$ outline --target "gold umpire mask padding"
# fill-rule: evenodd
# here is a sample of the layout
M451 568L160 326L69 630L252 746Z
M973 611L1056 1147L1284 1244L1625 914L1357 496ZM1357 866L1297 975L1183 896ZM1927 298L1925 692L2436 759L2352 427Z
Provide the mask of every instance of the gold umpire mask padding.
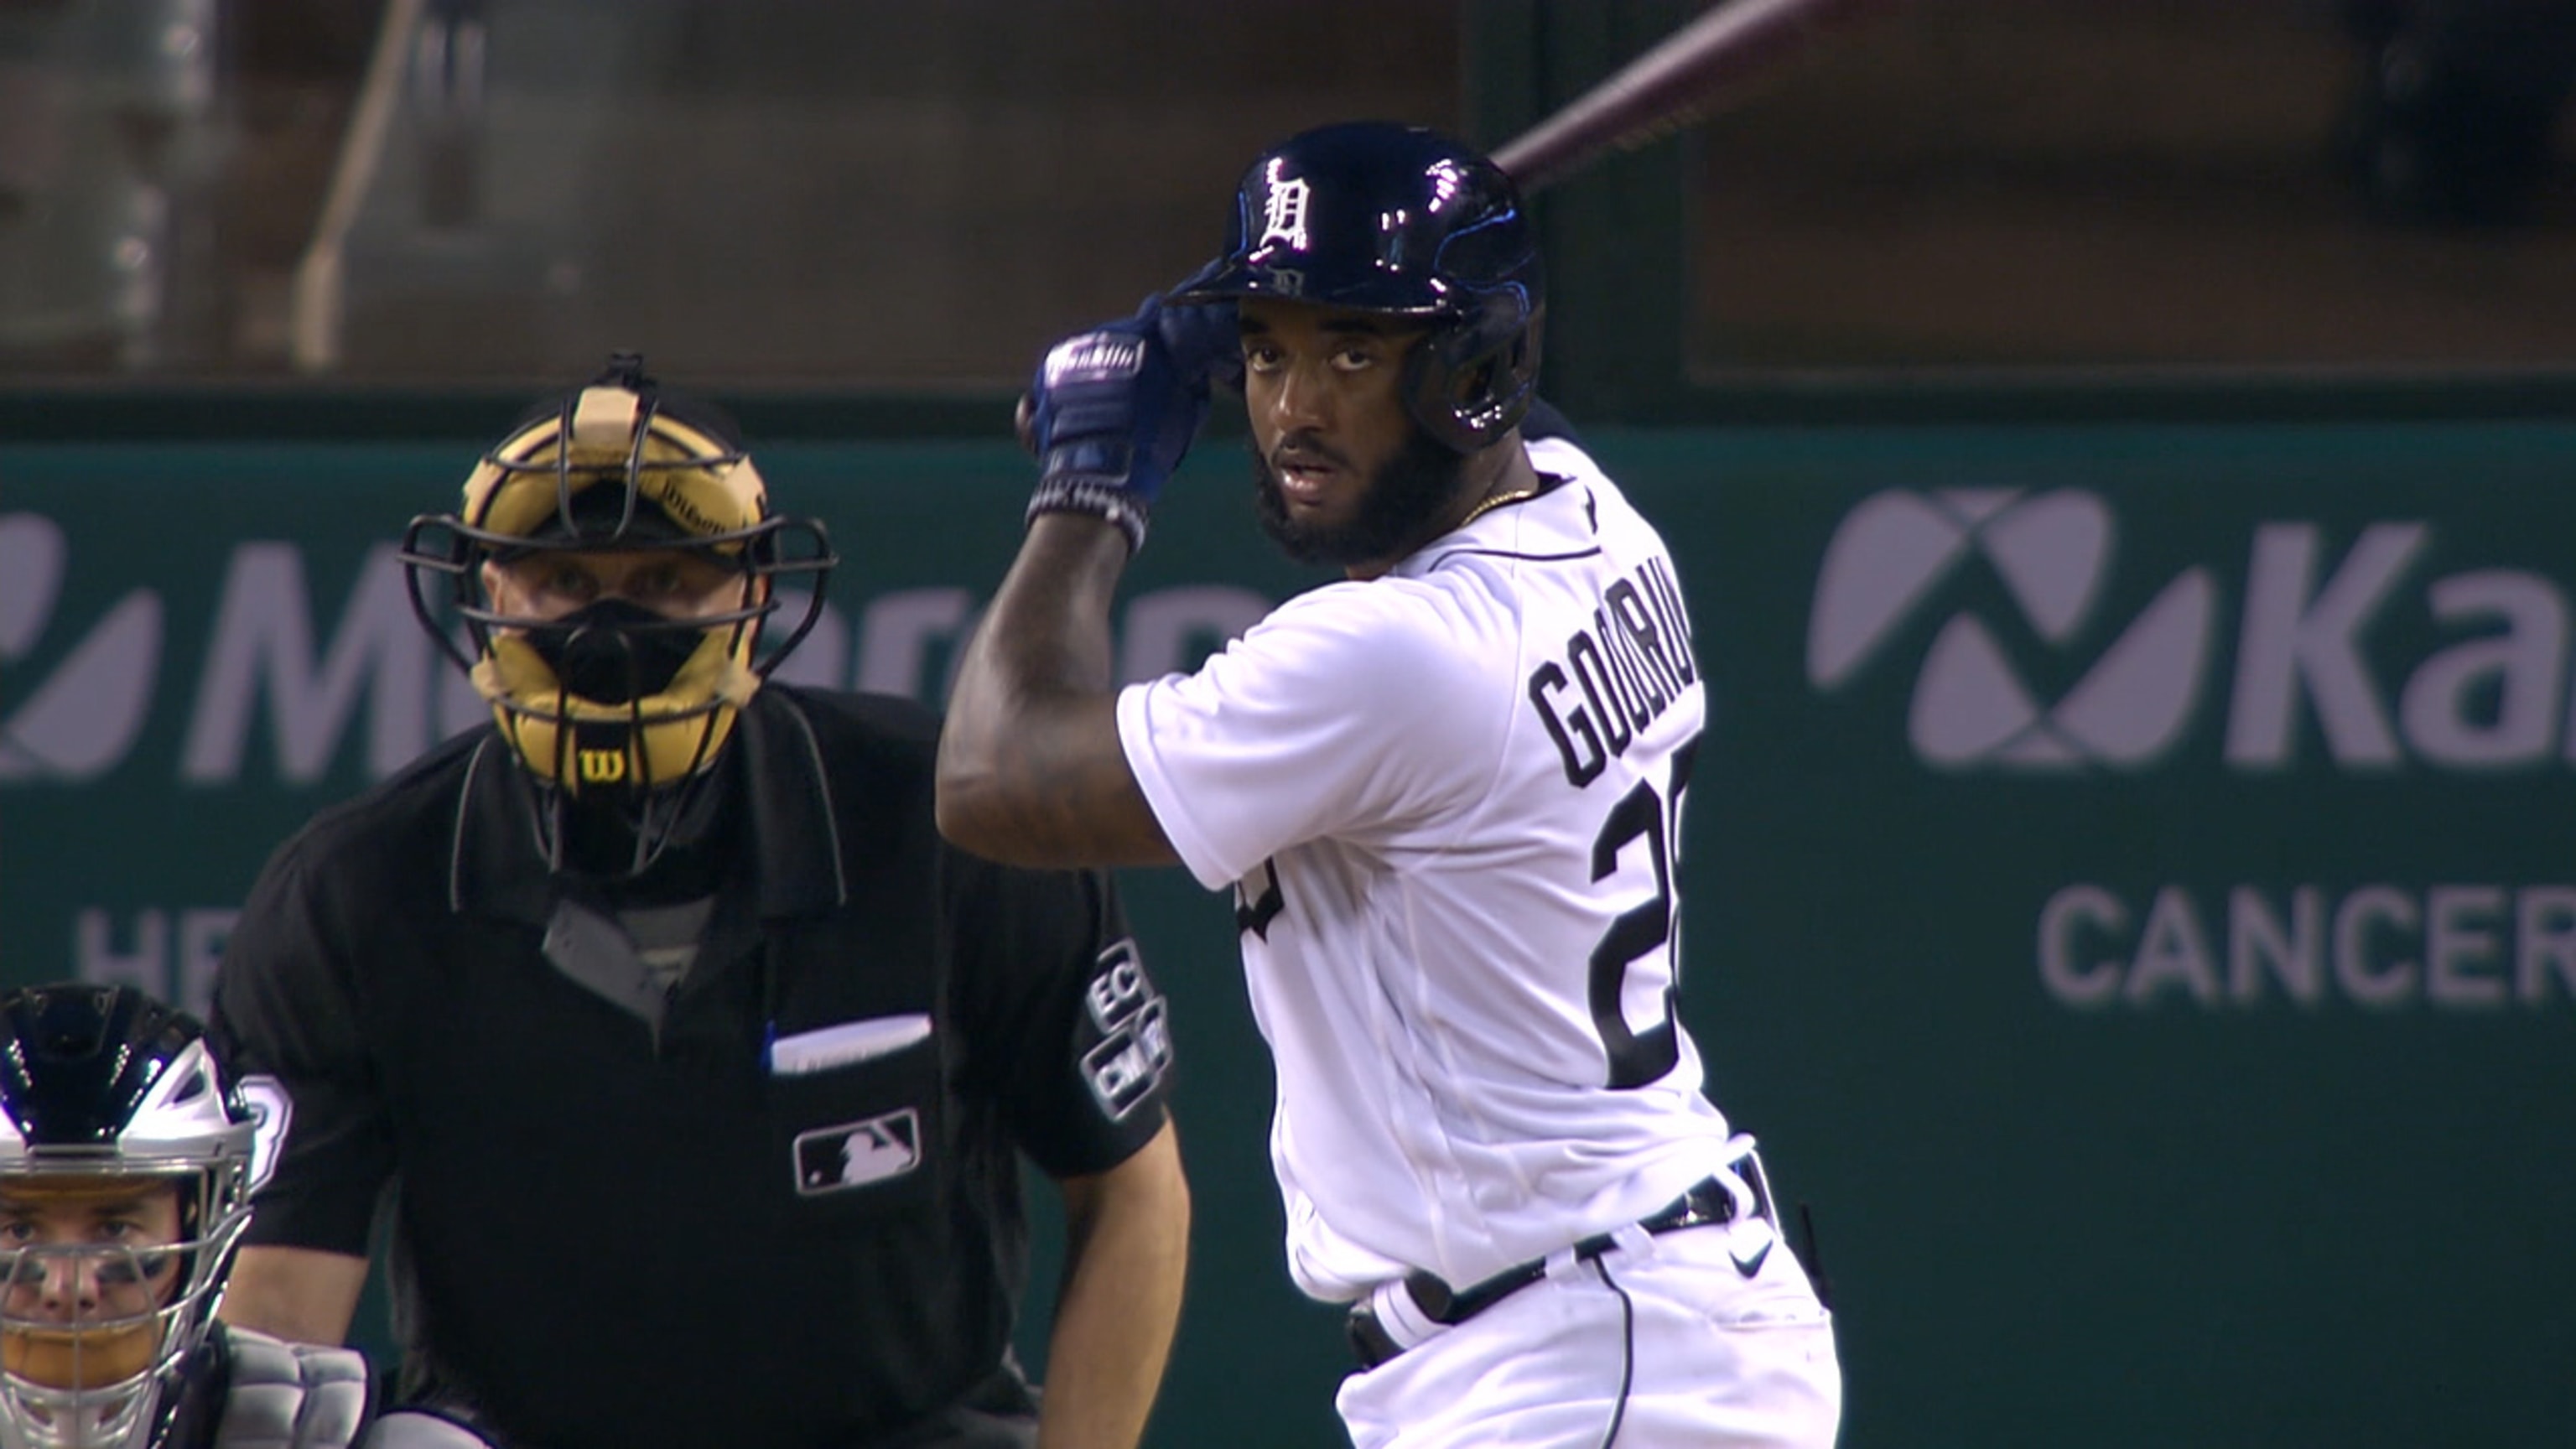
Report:
M656 410L650 398L624 386L604 382L583 389L569 408L533 420L491 451L466 482L461 521L488 539L527 539L531 549L678 549L703 552L737 567L769 518L764 483L742 451L705 431ZM698 643L665 689L634 701L602 701L573 693L510 623L495 619L471 676L511 746L531 772L575 795L647 790L679 782L711 765L761 680L752 663L768 601L765 581L749 582L742 608L710 617Z
M572 447L568 463L559 446L565 420L560 413L538 417L491 451L466 482L462 518L470 525L507 537L536 538L551 524L568 528L567 540L606 544L687 541L711 542L728 553L738 552L742 538L768 516L765 486L747 456L697 428L651 409L646 397L620 385L596 385L583 389L571 411ZM633 518L648 531L622 538L616 530L574 526L568 511L582 492L600 485L633 484Z
M471 675L475 687L491 702L505 739L532 772L575 795L666 786L706 767L729 737L738 712L761 683L732 639L750 632L740 627L709 630L665 691L627 703L604 703L564 691L549 666L523 638L498 634Z

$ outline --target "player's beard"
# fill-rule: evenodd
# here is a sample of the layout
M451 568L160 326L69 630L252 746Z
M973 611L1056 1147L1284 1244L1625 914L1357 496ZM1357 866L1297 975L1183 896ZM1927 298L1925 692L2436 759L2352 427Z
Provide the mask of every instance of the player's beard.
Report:
M1428 540L1436 519L1455 502L1464 481L1466 457L1436 442L1419 428L1413 428L1404 447L1374 471L1349 521L1334 525L1302 522L1291 516L1270 458L1262 453L1257 440L1250 442L1255 474L1257 515L1264 532L1296 562L1342 568L1395 562Z

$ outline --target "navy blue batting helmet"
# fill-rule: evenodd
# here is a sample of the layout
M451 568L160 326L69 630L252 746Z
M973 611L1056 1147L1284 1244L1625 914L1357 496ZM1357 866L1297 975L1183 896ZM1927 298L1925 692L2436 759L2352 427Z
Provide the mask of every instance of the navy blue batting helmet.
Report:
M1434 439L1463 454L1496 442L1521 420L1534 393L1545 302L1535 234L1515 185L1490 159L1433 130L1387 122L1358 122L1301 132L1257 158L1241 180L1224 254L1173 291L1173 302L1264 297L1424 319L1432 330L1408 360L1404 394L1411 416Z

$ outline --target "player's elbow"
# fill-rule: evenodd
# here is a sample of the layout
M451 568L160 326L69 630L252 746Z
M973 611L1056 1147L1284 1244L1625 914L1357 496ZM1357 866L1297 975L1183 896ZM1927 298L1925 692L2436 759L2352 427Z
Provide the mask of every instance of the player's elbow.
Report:
M934 779L934 812L938 830L949 842L970 853L1007 865L1043 869L1071 869L1172 863L1178 859L1132 774L1104 704L1093 714L1021 720L1011 728L981 731L959 728L954 715L940 749Z
M989 773L972 768L971 762L952 760L950 752L942 750L935 779L934 810L936 825L942 836L962 849L994 859L1002 859L1007 843L996 789Z
M998 760L985 735L957 713L953 703L940 732L934 754L933 783L935 821L941 833L953 842L965 846L989 816Z
M943 749L934 782L934 815L938 832L955 846L986 859L1017 866L1052 864L1032 856L1030 833L1020 825L1016 803L998 772Z
M1010 856L1008 837L993 826L990 816L942 789L939 793L936 812L937 827L942 836L957 847L982 857L1008 864L1023 864Z

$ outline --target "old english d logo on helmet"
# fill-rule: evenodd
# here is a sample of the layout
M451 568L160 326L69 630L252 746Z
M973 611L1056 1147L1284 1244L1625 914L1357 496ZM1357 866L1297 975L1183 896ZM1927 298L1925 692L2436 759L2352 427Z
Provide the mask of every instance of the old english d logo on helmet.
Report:
M1279 175L1274 167L1265 177L1264 217L1262 230L1257 245L1264 246L1276 241L1296 250L1304 250L1308 244L1305 219L1311 189L1303 178Z

